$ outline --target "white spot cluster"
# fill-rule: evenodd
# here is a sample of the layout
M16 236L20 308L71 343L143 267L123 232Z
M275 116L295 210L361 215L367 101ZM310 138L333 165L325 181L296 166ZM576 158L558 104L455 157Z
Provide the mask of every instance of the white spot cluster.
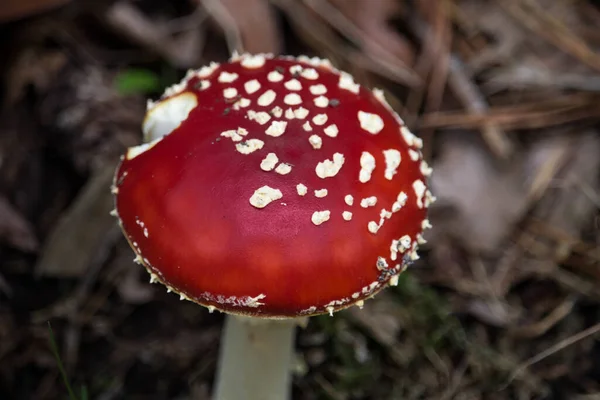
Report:
M315 211L312 215L311 219L312 223L318 226L327 221L330 219L330 214L331 214L329 210L325 210L323 211Z
M199 78L206 78L210 76L220 65L220 64L213 62L211 62L208 66L204 66L199 69L196 74ZM188 71L188 76L190 73L190 71Z
M275 91L265 87L256 78L244 83L237 82L236 86L248 94L257 96L250 100L242 97L230 84L239 80L238 74L223 71L212 79L222 84L223 96L231 102L234 110L248 107L253 103L260 107L269 107L268 111L248 110L246 118L266 127L264 131L267 136L278 137L291 129L287 122L297 120L304 130L312 148L321 149L323 145L322 134L335 139L339 134L338 125L327 120L326 107L336 107L340 101L324 96L328 93L327 86L314 82L302 81L318 79L319 75L316 69L295 65L288 69L293 76L286 78L283 68L277 68L268 73L264 84L279 82L289 92L278 96ZM403 161L400 151L391 148L383 151L383 159L376 162L385 163L385 170L381 172L386 180L391 180L397 175L401 162L419 162L419 169L423 176L430 176L431 170L418 150L423 145L421 140L402 127L400 131L403 140L411 147ZM260 139L247 139L248 131L239 127L221 133L221 137L226 137L235 142L236 150L243 154L249 154L263 148L266 144ZM396 261L399 253L404 253L412 259L418 258L416 252L417 246L426 242L421 234L417 234L412 238L407 235L393 241L390 247L390 259ZM335 153L332 158L319 162L314 169L320 179L337 176L346 159L342 153ZM332 301L324 307L329 313L352 301L361 308L363 301L357 298L369 295L382 286L383 282L373 282L355 293L350 297ZM263 208L272 202L283 198L282 191L264 185L255 191L249 201L255 208ZM368 223L368 231L374 234L381 229L385 221L406 204L409 196L401 191L389 211L384 208L379 212L379 223L376 219ZM384 129L383 115L359 110L358 121L362 130L374 135L380 133ZM279 160L275 153L262 154L260 165L261 170L285 175L292 171L292 165ZM213 296L208 294L213 302L221 304L235 304L247 307L259 307L265 295L236 297ZM375 157L367 151L361 153L359 181L365 183L370 181L376 165ZM416 203L419 208L425 208L435 199L420 179L412 184ZM376 268L389 278L389 284L397 283L401 265L390 266L385 257L379 257L376 262ZM244 68L252 69L264 67L268 55L250 56L236 56ZM360 87L349 74L341 72L337 88L354 93L360 93ZM303 106L303 98L299 94L305 87L313 99L305 99L308 104L313 101L315 106L321 108L322 113L312 116ZM311 222L318 226L331 219L331 211L323 209L312 213ZM353 217L352 208L354 201L353 195L346 195L343 202L350 207L340 213L344 221L351 221ZM337 71L325 60L297 57L299 61L307 62L316 67ZM376 195L360 199L360 206L364 208L375 207L378 201ZM373 90L374 97L400 121L379 90ZM298 183L295 188L299 196L304 196L309 192L306 185ZM202 70L205 78L213 74L219 65L215 64ZM328 189L315 189L314 196L320 199L328 196ZM195 82L194 89L210 87L210 80ZM323 310L323 306L302 310L308 314ZM429 221L422 221L423 230L430 226ZM288 107L278 105L283 101ZM176 90L187 90L184 86Z
M408 153L411 160L414 161L418 161L420 157L420 156L419 152L413 149L408 149Z
M274 137L278 137L284 134L287 126L287 121L273 121L266 131L265 133L270 136Z
M333 157L333 161L328 159L318 163L315 170L318 177L323 179L335 176L339 172L343 165L345 160L344 155L340 153L334 153Z
M268 81L272 82L274 83L279 82L284 79L284 76L280 73L277 71L276 70L269 72L269 74L267 76Z
M278 189L275 189L265 185L255 191L249 200L251 205L257 208L264 208L269 204L274 201L282 198L283 196L282 192Z
M321 95L313 99L314 105L320 108L326 108L329 104L329 99L326 97Z
M296 75L300 73L303 69L304 68L300 65L294 65L290 67L289 70L292 75Z
M318 85L311 85L309 88L310 93L317 96L320 95L327 93L327 89L325 85L321 84L316 84Z
M300 75L304 78L310 80L314 80L318 79L319 76L317 71L315 69L311 68L306 68L302 70Z
M220 136L224 137L229 138L234 142L238 142L242 140L244 136L248 135L248 131L244 128L238 127L237 130L228 130L221 133Z
M221 72L218 78L218 82L223 83L231 83L235 81L239 76L239 75L235 73L231 73L224 71L222 72Z
M260 90L261 86L258 80L254 79L244 83L244 86L245 90L248 94L252 94Z
M249 139L249 140L242 142L236 144L236 150L241 153L246 155L263 148L264 144L263 140L257 139Z
M420 164L420 172L426 177L427 177L431 176L432 172L432 168L430 167L429 166L426 161L422 160Z
M358 111L358 118L361 128L372 134L377 134L384 128L384 123L382 119L379 115L362 111Z
M271 114L275 117L280 119L283 114L283 110L281 107L277 106L276 106L271 110Z
M266 298L266 295L262 294L253 297L251 296L231 296L215 295L208 292L204 292L199 296L208 302L216 303L220 305L230 305L236 307L244 307L257 308L265 304L259 301ZM213 306L208 306L209 312L214 311L215 307Z
M241 108L245 108L249 106L251 102L250 101L249 99L245 98L241 98L235 102L232 107L234 110L238 110Z
M360 158L360 163L361 169L359 173L359 180L362 184L368 182L371 178L372 173L375 168L375 159L373 155L367 151L363 151Z
M315 125L319 126L323 125L327 122L328 116L327 118L327 114L317 114L312 119L312 121Z
M381 257L378 257L376 264L376 268L380 271L388 270L389 266L385 258L380 256Z
M140 226L140 228L142 228L144 236L147 238L149 237L149 233L147 227L146 227L144 222L139 219L140 218L136 216L135 220L136 224Z
M223 96L227 99L231 99L236 97L238 93L236 88L227 88L223 90Z
M371 196L366 198L361 199L360 205L362 208L366 208L375 206L377 203L377 197L375 196Z
M403 125L400 129L400 132L403 138L408 145L412 147L417 147L415 148L421 149L423 145L422 139L421 139L416 136L411 132Z
M311 58L303 55L297 56L297 60L303 62L312 66L317 67L323 68L330 71L337 71L332 65L330 61L326 59L322 59L316 56Z
M410 249L412 242L412 241L409 235L404 235L398 240L397 249L399 253L403 253L409 249Z
M288 93L284 98L284 103L288 105L298 105L302 103L302 99L299 94L293 93Z
M210 86L210 81L206 80L200 80L200 85L199 89L202 90L200 91L208 89Z
M393 262L397 260L399 254L407 254L410 260L415 260L419 259L417 252L418 244L422 244L419 239L420 236L422 241L422 237L420 234L416 234L417 239L413 241L409 235L404 235L396 240L392 240L390 247L390 258ZM397 264L396 268L399 270L401 266Z
M305 119L307 116L309 112L306 108L300 107L293 111L294 115L295 118L300 119Z
M340 73L340 78L338 83L338 87L342 89L347 90L353 93L358 94L360 89L360 85L357 83L355 83L353 77L349 74L345 72Z
M399 240L392 240L392 242L390 246L390 258L392 261L396 261L398 257L398 250Z
M328 136L334 138L338 136L339 131L336 125L334 124L332 124L330 125L324 129L324 133Z
M313 314L317 311L317 307L313 306L312 306L308 308L300 311L299 314L302 315L306 315Z
M260 111L262 112L256 112L250 109L247 113L247 118L252 121L255 121L261 125L263 125L267 123L271 118L271 116L266 112Z
M162 97L165 98L180 94L186 90L188 86L189 81L194 78L200 79L200 85L199 89L204 90L210 86L210 82L202 79L210 77L209 76L221 65L217 63L213 62L209 65L203 67L198 70L188 70L184 78L180 82L173 85L165 89ZM147 111L154 107L155 103L149 102Z
M265 64L266 60L264 55L260 54L256 55L251 55L247 54L243 56L241 63L242 67L249 69L256 69L261 67Z
M276 167L275 172L281 175L286 175L290 173L292 169L292 166L286 163L281 163Z
M257 103L260 106L264 107L268 106L273 103L276 97L276 92L270 89L265 92L258 98Z
M320 149L322 146L322 138L319 136L315 134L314 134L309 137L309 142L314 149Z
M379 225L374 221L370 221L368 224L367 229L368 227L368 231L374 234L376 234L377 233L379 229Z
M386 167L384 174L386 179L391 180L396 173L399 166L401 162L401 155L399 151L395 149L389 149L383 151Z
M396 201L393 203L392 208L392 212L397 212L406 204L408 197L406 193L402 191L398 194Z
M320 198L326 197L328 193L328 191L329 190L325 189L314 190L315 197Z
M280 97L275 90L267 88L254 100L242 98L234 87L223 88L223 96L227 99L234 99L233 109L247 108L255 100L258 107L272 107L271 111L248 110L246 116L249 120L268 126L265 131L266 136L278 137L285 134L289 121L309 119L298 123L308 133L316 130L318 134L307 134L309 143L313 149L321 149L324 141L319 134L335 139L339 134L338 124L328 122L327 112L309 116L309 111L302 106L303 99L298 92L307 87L314 105L319 108L336 107L339 101L324 96L329 92L324 84L303 81L318 79L319 74L315 68L305 68L298 64L288 68L293 77L286 78L281 67L268 72L266 80L272 83L280 83L288 92ZM264 141L257 139L246 139L248 131L240 127L236 130L222 131L221 136L229 138L236 143L236 150L245 155L264 148ZM431 168L423 161L420 151L423 142L402 125L400 132L403 139L409 146L407 157L414 162L419 162L419 170L425 176L431 175ZM314 66L339 73L338 88L356 94L360 93L360 86L350 74L336 70L325 60L297 57L299 61L307 62ZM413 240L407 234L394 241L390 247L390 257L394 262L400 253L410 252L411 259L415 259L417 246L426 242L421 235L417 233ZM344 165L345 155L335 152L331 158L317 163L315 171L319 178L324 179L336 176ZM359 110L357 115L360 128L372 135L380 134L384 127L383 115ZM400 191L389 212L384 207L379 214L379 222L375 220L368 223L368 231L374 234L381 229L385 221L405 205L409 197L406 193ZM264 185L255 191L249 201L254 207L262 208L283 197L281 191ZM391 148L382 151L385 164L383 175L387 180L392 180L397 173L403 158L399 150ZM280 161L276 154L272 152L261 158L260 167L263 171L272 171L284 175L292 172L292 165ZM373 154L363 150L360 159L359 182L364 183L371 181L376 165L376 160ZM435 200L422 181L418 179L412 185L418 207L423 208ZM251 56L236 56L244 68L255 69L265 65L265 55ZM321 225L331 218L330 210L318 210L313 212L311 220L314 225ZM252 79L241 85L247 94L258 93L262 87L258 79ZM400 265L391 268L384 257L379 257L376 264L378 270L393 274L401 269ZM239 80L238 74L222 71L216 80L224 85ZM373 293L381 285L379 281L363 287L353 299ZM401 122L385 99L381 90L374 90L372 95ZM360 206L364 208L375 207L378 201L377 196L371 196L360 199ZM325 308L329 313L352 299L333 300ZM309 192L306 185L298 183L295 188L299 196L304 196ZM328 189L316 189L313 194L319 199L328 196ZM353 212L344 209L341 214L344 221L353 220ZM345 204L352 207L354 203L354 197L349 194L344 197ZM217 69L218 65L205 70L206 78ZM305 310L310 315L318 310L316 306ZM390 285L397 281L397 275L390 277ZM275 101L287 104L288 108L277 105ZM431 225L425 220L422 224L423 228ZM208 87L211 82L207 80L203 86ZM306 99L309 104L311 99Z
M418 179L413 182L412 186L414 191L417 198L417 205L419 208L423 208L425 206L424 201L425 194L426 190L426 186L425 185L421 180Z
M426 190L425 195L424 207L427 208L437 200L435 196L433 196L431 192L428 190Z
M265 171L270 171L274 169L279 160L275 153L268 153L266 157L261 161L260 168Z
M303 196L307 194L307 188L304 184L300 183L301 184L297 184L296 187L298 195Z
M367 227L370 232L376 234L383 225L386 219L390 219L393 214L391 213L393 212L387 211L385 208L381 210L379 223L374 222L376 221L371 221L369 222Z
M298 91L302 89L302 86L299 80L293 78L293 79L290 80L285 82L284 85L285 88L292 91Z

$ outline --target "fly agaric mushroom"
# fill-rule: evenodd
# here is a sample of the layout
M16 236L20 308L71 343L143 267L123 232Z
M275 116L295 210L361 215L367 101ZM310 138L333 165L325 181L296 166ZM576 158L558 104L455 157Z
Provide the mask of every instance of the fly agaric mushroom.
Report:
M115 214L140 263L150 272L150 282L160 282L183 298L228 314L216 389L216 399L283 399L289 396L289 370L295 325L288 320L335 311L354 305L360 306L385 286L397 284L399 273L415 258L423 229L430 227L425 212L434 199L425 184L431 171L421 156L421 140L409 132L378 90L370 91L355 83L351 75L337 70L326 60L303 57L274 57L270 55L234 55L228 63L210 65L188 73L182 82L167 89L160 101L149 103L143 126L145 144L129 149L118 168L113 187L116 206ZM270 323L247 323L265 318Z

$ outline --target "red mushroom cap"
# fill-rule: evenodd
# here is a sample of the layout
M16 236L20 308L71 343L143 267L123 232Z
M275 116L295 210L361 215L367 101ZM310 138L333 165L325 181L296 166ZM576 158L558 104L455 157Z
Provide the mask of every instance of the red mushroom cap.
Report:
M410 133L386 102L381 91L370 91L356 84L350 75L333 68L329 62L318 59L243 55L234 57L228 63L216 64L189 73L181 83L167 90L158 102L150 103L144 124L145 139L154 141L129 149L117 171L113 189L120 223L141 264L159 281L186 298L208 307L231 313L276 318L304 316L332 312L364 301L389 283L393 284L407 263L417 258L416 248L423 240L420 232L429 225L425 211L433 199L425 183L430 171L419 150L422 141Z

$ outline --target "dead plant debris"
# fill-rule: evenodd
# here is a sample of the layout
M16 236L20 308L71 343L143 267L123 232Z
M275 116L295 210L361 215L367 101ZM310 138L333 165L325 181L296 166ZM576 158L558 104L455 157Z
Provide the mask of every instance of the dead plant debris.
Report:
M155 97L190 68L225 59L232 50L321 56L353 74L364 84L384 89L392 104L426 143L425 153L435 169L431 184L438 199L431 211L432 230L421 259L403 275L399 285L356 309L313 319L298 335L293 399L595 399L600 397L600 121L600 8L595 1L539 0L354 0L174 0L103 0L95 2L43 1L10 2L0 13L2 36L0 138L0 399L38 400L67 398L48 340L47 322L51 322L65 369L78 394L83 387L90 399L210 399L222 318L149 284L110 217L110 176L123 149L138 142L146 97ZM122 82L133 77L147 82Z

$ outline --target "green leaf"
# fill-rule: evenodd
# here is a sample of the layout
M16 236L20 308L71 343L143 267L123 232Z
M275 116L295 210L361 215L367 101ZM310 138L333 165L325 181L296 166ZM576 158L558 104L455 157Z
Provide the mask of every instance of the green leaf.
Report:
M114 83L116 90L123 95L132 94L145 94L158 91L160 90L162 86L160 81L160 77L155 73L147 69L127 68L116 75Z

